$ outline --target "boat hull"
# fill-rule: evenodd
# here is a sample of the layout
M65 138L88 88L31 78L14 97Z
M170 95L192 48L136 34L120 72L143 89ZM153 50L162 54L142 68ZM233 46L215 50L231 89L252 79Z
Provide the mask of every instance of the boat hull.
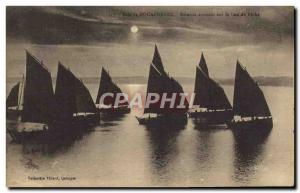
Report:
M228 124L229 126L232 130L235 137L235 138L244 139L246 142L248 138L250 140L248 141L255 140L264 139L270 132L272 129L273 125L272 118L267 118L265 119L258 119L247 121L229 122Z
M233 118L233 111L231 110L227 110L229 111L215 111L197 112L191 112L189 113L189 117L193 118L195 123L195 124L206 125L216 125L225 124Z
M94 127L100 124L100 115L97 113L98 114L81 115L73 117L72 120L66 121L54 121L50 126L51 131L50 138L54 136L63 139L66 137L74 138L79 137L84 133L89 131Z
M48 143L54 140L56 142L60 140L62 141L68 138L74 139L80 137L84 133L89 131L95 126L99 125L100 121L100 117L99 114L92 114L94 115L80 116L73 117L72 121L57 121L57 120L53 122L48 125L44 124L39 124L41 125L39 130L29 131L25 131L26 127L30 129L28 125L22 128L25 123L19 121L15 121L14 126L7 129L8 132L14 142L20 143L29 142L33 142Z
M187 122L187 115L185 114L177 114L175 115L165 115L153 117L144 117L142 118L136 117L139 123L139 124L144 125L154 126L171 125L185 125Z
M26 141L39 142L44 142L49 134L49 129L48 125L39 123L26 123L18 121L14 121L12 124L12 122L8 123L9 125L9 127L7 127L7 131L10 136L14 142L19 143L28 142Z
M130 107L129 109L126 105L126 107L108 108L101 108L100 107L99 112L105 115L106 116L117 116L127 114L131 112Z
M20 117L22 112L21 110L17 110L7 109L6 114L6 118L10 120L14 120L17 121Z
M87 129L90 127L96 126L100 124L100 114L96 113L98 114L94 114L83 116L77 116L77 117L73 119L73 125L77 125L83 128L85 127Z

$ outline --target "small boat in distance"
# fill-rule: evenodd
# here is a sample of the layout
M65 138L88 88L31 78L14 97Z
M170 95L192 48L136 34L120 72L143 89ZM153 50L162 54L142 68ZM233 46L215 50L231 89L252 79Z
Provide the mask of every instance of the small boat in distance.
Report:
M155 49L153 59L150 67L147 88L146 101L150 93L155 93L159 95L159 99L155 103L151 103L149 106L144 108L144 115L141 117L136 117L139 123L140 124L152 126L175 125L185 125L187 122L187 118L188 102L184 96L183 108L177 108L181 101L182 94L184 93L182 86L174 79L165 72L159 52L157 47L155 44ZM175 93L175 99L174 105L171 106L171 102L167 103L162 108L161 106L163 94L169 98L171 98Z
M233 112L232 107L222 87L212 79L209 76L208 70L205 58L202 52L201 58L199 64L196 68L196 74L194 91L195 95L193 106L188 112L189 116L193 118L196 124L211 125L216 125L225 124L233 118Z
M7 99L7 116L8 120L13 117L12 121L13 120L17 122L16 126L12 128L11 127L7 128L9 133L13 140L17 142L21 142L33 139L37 140L41 140L42 137L47 135L49 128L49 126L52 122L54 114L54 108L55 104L54 97L51 75L50 73L44 64L27 51L26 52L26 72L25 76L22 81L14 86L9 95Z
M124 96L122 90L113 82L111 76L110 78L109 72L104 69L102 66L101 77L98 92L96 100L96 105L100 112L101 113L107 116L112 116L112 117L116 116L120 116L131 112L130 111L128 100L124 98ZM118 94L120 96L119 101L118 100L116 105L116 100ZM106 94L110 94L113 96L103 96ZM100 101L101 97L104 97L103 101ZM120 101L126 101L124 102L119 102Z
M229 126L236 132L241 134L247 131L257 133L257 136L266 132L270 131L273 127L272 116L265 98L263 93L256 82L250 76L245 67L243 67L237 60L236 69L234 90L233 109L235 115L233 121L229 122Z

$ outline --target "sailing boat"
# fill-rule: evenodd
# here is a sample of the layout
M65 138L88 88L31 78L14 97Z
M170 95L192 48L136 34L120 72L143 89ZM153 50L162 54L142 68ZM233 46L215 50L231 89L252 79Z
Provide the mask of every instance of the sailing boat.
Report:
M22 111L21 101L22 91L23 93L24 77L21 81L14 85L9 94L7 98L6 103L7 108L6 110L7 118L11 120L17 120L19 116L20 116Z
M182 87L176 80L171 77L165 72L164 67L157 47L155 44L155 49L153 59L151 65L150 63L150 68L147 87L147 94L146 99L150 93L155 93L159 95L159 99L156 103L152 103L144 109L144 115L141 117L136 117L139 123L140 124L149 125L174 124L172 125L181 124L186 124L187 120L188 101L184 98L184 108L176 108L180 103L180 97L184 92ZM171 106L171 102L166 104L163 108L159 107L161 106L162 97L164 93L167 93L167 97L170 98L174 92L176 95L174 105L174 107Z
M25 77L22 82L15 85L11 91L7 99L7 104L8 114L13 114L17 115L18 122L17 127L13 128L7 128L10 135L15 141L20 142L26 140L30 138L39 138L47 132L49 127L53 119L54 111L54 96L52 84L51 74L43 63L37 59L26 50L26 73ZM7 117L10 119L11 115Z
M233 118L233 112L232 107L222 87L212 79L209 76L208 70L205 58L202 52L201 58L199 64L196 68L196 74L195 85L194 89L195 97L192 110L191 108L188 113L190 117L194 118L195 122L201 124L212 125L225 124Z
M84 128L88 129L90 125L91 126L98 125L100 121L100 117L97 111L96 107L90 94L88 90L81 80L80 80L68 69L64 65L59 62L58 64L58 68L56 84L55 93L55 98L57 105L57 111L55 119L57 125L59 126L64 125L66 131L74 130L74 126L75 127L81 130L80 131Z
M262 91L257 84L251 77L244 67L237 60L236 69L235 81L234 92L233 108L235 116L233 120L229 124L231 128L237 131L247 131L245 130L253 131L257 131L261 133L265 130L271 130L273 126L272 117L271 113Z
M106 71L104 67L102 67L101 76L98 92L96 100L96 104L98 107L100 112L108 116L116 116L125 114L130 113L130 111L129 104L127 100L124 102L120 102L119 104L115 104L117 95L120 95L120 101L124 101L124 96L122 91L112 80L112 79L109 74L108 71ZM103 101L100 101L101 97L105 97L103 95L109 93L113 95L114 96L106 96Z

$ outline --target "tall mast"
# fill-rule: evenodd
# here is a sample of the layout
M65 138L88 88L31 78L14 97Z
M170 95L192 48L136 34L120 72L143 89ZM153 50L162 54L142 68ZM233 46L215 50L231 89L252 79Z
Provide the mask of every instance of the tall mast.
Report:
M24 74L23 74L20 86L20 90L18 100L19 98L18 103L18 111L19 109L22 104L23 93L25 86L25 78Z

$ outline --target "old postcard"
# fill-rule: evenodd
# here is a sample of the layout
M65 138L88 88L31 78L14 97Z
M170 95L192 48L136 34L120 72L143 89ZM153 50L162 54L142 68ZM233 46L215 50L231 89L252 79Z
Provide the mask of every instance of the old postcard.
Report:
M49 6L7 6L6 11L6 151L7 187L288 187L294 187L295 154L294 127L294 82L295 44L294 7L149 7Z

